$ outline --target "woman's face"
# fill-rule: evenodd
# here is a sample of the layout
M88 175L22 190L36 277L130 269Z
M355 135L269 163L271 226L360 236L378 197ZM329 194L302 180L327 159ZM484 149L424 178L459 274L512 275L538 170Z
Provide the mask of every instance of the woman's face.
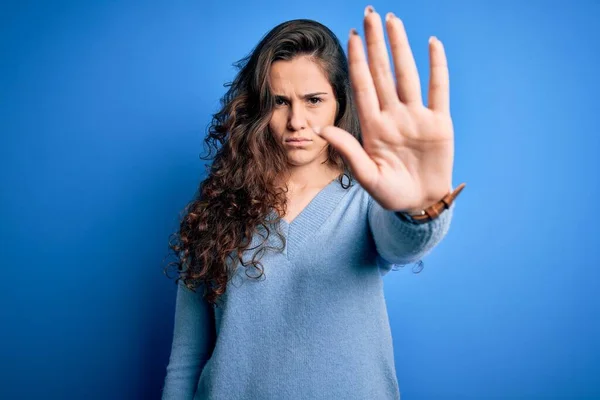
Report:
M337 110L337 104L333 89L328 80L315 63L306 57L302 56L289 61L277 61L272 64L270 71L271 90L275 100L275 107L269 125L270 131L287 151L289 163L294 166L299 166L324 162L327 158L327 142L312 131L314 127L323 127L334 124Z

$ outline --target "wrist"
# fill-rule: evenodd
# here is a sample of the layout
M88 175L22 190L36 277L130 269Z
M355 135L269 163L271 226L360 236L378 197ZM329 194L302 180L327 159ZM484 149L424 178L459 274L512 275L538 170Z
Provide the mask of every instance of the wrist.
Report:
M423 211L432 206L440 200L438 199L436 200L427 202L422 204L422 206L413 208L399 210L395 210L395 212L399 213L403 213L411 215L419 215L423 214Z
M425 223L436 219L444 210L449 208L459 194L467 184L461 183L455 190L450 192L440 200L430 205L425 204L423 209L412 209L414 208L394 212L401 219L417 224Z
M395 212L408 214L411 215L422 215L424 210L426 210L431 207L433 206L440 201L439 197L434 199L429 199L422 203L419 207L409 208L410 209L395 210ZM447 193L452 193L453 191L452 185L451 184Z

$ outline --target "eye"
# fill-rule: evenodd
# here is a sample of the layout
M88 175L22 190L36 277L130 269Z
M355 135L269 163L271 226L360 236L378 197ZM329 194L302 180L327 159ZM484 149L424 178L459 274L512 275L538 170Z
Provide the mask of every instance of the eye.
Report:
M284 100L280 98L276 98L275 100L275 104L279 106L280 105L281 105L285 104L285 100Z
M318 97L311 97L309 100L310 103L313 104L317 104L323 101L322 100L322 99Z

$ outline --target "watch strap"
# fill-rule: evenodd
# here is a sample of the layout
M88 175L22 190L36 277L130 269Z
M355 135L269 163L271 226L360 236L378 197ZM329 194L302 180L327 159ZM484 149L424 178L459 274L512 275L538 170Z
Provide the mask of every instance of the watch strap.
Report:
M462 183L445 196L438 202L416 214L409 214L409 213L400 211L396 212L397 216L406 221L416 224L421 224L429 222L439 217L444 210L449 208L466 185L466 183Z

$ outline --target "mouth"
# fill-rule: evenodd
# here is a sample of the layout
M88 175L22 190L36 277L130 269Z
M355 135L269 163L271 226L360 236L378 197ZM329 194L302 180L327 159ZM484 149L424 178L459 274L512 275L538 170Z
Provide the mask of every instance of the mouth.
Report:
M311 142L312 144L312 140L306 139L289 139L285 141L285 143L286 145L292 147L303 147L308 146Z
M310 142L311 140L304 138L290 138L285 141L287 142Z

